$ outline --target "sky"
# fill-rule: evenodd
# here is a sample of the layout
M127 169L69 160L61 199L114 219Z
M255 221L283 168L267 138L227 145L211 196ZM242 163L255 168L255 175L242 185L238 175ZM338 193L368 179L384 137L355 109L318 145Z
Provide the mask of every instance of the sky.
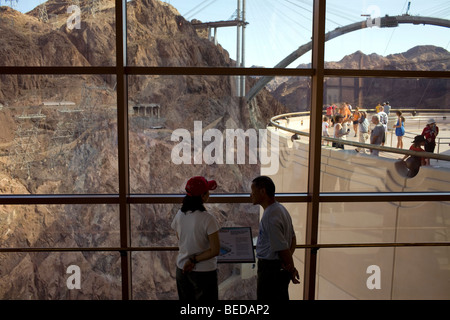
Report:
M256 66L272 67L300 46L311 41L312 31L312 6L313 0L246 0L246 20L248 24L245 30L245 67ZM417 45L434 45L450 50L450 29L442 27L418 25L401 25L395 28L379 28L375 26L368 29L356 31L327 42L325 49L325 61L339 61L346 55L353 53L359 50L367 54L375 53L385 56L391 54L404 52ZM326 32L331 31L338 27L367 19L364 15L369 14L374 18L378 16L410 14L445 19L450 19L450 1L446 0L327 0L327 13ZM204 22L213 21L232 20L236 18L237 4L238 0L163 0L173 6L188 20L197 19ZM230 53L231 58L236 59L237 31L235 27L218 28L217 35L218 42ZM17 0L16 9L22 12L28 12L45 0ZM290 67L295 67L301 63L309 63L311 58L310 51L293 63ZM1 6L11 1L0 0ZM66 0L69 6L70 1Z

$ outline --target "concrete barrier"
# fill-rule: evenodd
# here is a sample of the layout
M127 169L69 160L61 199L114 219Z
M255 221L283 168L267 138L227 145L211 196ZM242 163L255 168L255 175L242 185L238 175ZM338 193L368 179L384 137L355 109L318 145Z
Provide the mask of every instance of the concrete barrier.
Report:
M318 257L317 299L450 299L450 247L429 247L377 247L320 249ZM338 202L322 204L320 209L319 244L446 242L450 241L450 202L401 202L371 203ZM354 151L337 149L324 146L322 150L321 161L321 192L433 192L450 190L450 169L443 167L422 167L415 178L406 178L398 160L361 154ZM291 140L291 134L278 129L271 132L279 135L279 171L271 176L276 184L277 193L306 192L308 172L308 139L303 137L298 140ZM306 220L306 204L285 203L292 216L299 245L304 243ZM380 289L370 289L367 284L370 276L366 269L371 266L378 266L380 271ZM302 299L302 293L299 287L291 285L291 298ZM295 256L298 269L303 268L303 250L298 250ZM266 174L263 166L261 173Z

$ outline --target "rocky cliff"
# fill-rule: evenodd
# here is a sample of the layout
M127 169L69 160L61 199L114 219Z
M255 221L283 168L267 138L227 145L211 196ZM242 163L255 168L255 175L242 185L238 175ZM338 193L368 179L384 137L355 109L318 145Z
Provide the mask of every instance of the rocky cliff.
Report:
M347 101L353 106L358 106L369 109L373 108L380 102L389 101L391 105L398 109L448 108L450 104L450 97L448 93L448 79L403 79L381 78L326 78L325 83L324 103L329 104ZM405 52L386 56L382 56L374 53L367 55L359 51L345 57L339 62L326 62L324 67L332 69L358 69L381 70L449 71L450 69L450 52L442 48L433 46L417 46ZM289 78L277 79L277 86L268 86L275 97L293 112L310 110L309 83L307 79ZM311 67L308 65L300 65L299 68Z

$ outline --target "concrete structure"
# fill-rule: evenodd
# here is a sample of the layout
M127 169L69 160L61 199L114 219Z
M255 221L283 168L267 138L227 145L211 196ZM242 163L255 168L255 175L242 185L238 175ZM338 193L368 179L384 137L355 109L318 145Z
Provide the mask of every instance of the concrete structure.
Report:
M381 245L395 243L417 243L450 242L450 202L441 202L380 202L372 203L344 202L322 203L319 214L319 244L362 244L362 246L319 249L316 290L316 299L450 299L450 248L442 246L393 247ZM428 167L422 167L415 178L405 178L397 157L374 156L356 153L351 146L344 150L323 146L321 158L321 192L430 192L450 190L450 166L442 164L442 159ZM308 167L309 139L305 135L291 141L292 133L272 127L271 132L279 136L279 170L272 177L277 187L277 193L305 192L308 178ZM286 203L285 205L291 213L299 245L304 244L306 221L306 204ZM286 120L277 120L290 128L308 131L308 116L290 119L288 126ZM372 266L380 267L380 289L370 289L367 284L371 275L367 269ZM295 254L297 269L303 269L304 249L298 249ZM298 287L291 285L291 298L302 299L302 294ZM261 173L265 174L264 167ZM369 246L375 244L380 246Z
M133 106L134 115L147 116L159 119L160 117L160 108L162 107L158 104L152 103L148 104L138 104Z

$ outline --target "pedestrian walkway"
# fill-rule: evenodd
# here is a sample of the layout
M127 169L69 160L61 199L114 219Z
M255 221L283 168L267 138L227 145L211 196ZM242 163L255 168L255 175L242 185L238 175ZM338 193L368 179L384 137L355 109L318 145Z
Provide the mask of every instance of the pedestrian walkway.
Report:
M410 115L403 116L405 117L405 135L403 139L403 149L408 150L415 136L421 134L424 127L425 127L429 118L434 118L439 128L439 134L436 140L436 145L435 154L450 155L450 114L448 118L446 114L430 113L414 116ZM395 134L395 130L391 127L397 122L397 118L391 113L388 124L388 131L385 146L396 148L397 146L397 138ZM430 165L435 167L440 166L450 168L450 162L441 160L431 159ZM380 156L384 157L397 159L403 157L399 154L380 151ZM353 126L351 127L351 131L347 138L349 140L358 142L358 137L354 136ZM352 150L355 147L347 146L344 148ZM369 119L372 115L368 115Z

